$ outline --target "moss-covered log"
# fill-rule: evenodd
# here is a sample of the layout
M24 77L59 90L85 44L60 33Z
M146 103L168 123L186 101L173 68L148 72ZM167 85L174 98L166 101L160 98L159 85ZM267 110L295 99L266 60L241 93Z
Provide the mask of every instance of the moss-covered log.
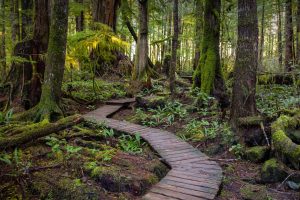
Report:
M241 126L258 126L262 123L264 122L264 118L261 116L251 116L247 117L242 117L237 119L238 125Z
M284 115L278 118L278 120L272 124L272 131L273 149L278 153L280 157L284 156L293 166L294 168L299 169L300 169L300 145L299 145L295 143L287 136L286 131L288 129L294 129L300 126L300 110L297 115L291 117Z
M23 127L21 129L21 133L12 136L1 138L0 139L0 149L4 149L21 145L35 140L41 137L43 137L56 132L60 131L77 124L83 121L83 119L81 115L76 115L64 118L63 118L58 121L54 123L49 123L49 121L45 120L41 122Z

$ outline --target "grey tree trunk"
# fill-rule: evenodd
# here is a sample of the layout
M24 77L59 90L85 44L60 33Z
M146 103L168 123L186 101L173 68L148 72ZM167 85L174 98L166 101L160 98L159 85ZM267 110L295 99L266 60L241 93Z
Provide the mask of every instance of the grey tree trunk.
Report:
M285 14L286 14L285 19L286 20L285 23L285 70L289 72L290 71L292 70L293 60L293 29L292 10L292 0L286 0L286 6L285 4L286 9Z
M49 118L56 114L61 114L59 107L59 103L61 92L61 88L63 79L66 51L67 34L68 24L68 0L55 0L53 3L53 8L52 13L48 48L46 60L46 68L44 76L44 82L42 88L42 93L40 102L37 107L38 107L37 117L38 119Z
M76 16L76 31L79 32L83 31L84 29L84 13L82 10L78 16ZM77 0L77 3L79 3L83 4L83 0Z
M203 1L201 0L195 0L196 8L195 7L196 21L195 38L195 52L193 68L195 70L197 67L199 63L201 47L202 32L203 26Z
M264 48L264 38L265 30L264 32L265 26L265 0L263 0L262 14L261 23L261 28L260 43L259 60L259 70L262 71L263 69L263 64Z
M177 64L177 53L178 45L179 29L179 25L178 6L178 0L174 0L173 11L173 23L174 29L172 41L172 51L171 64L169 73L169 79L170 91L173 96L175 93L175 76Z
M281 5L280 0L277 0L278 16L278 30L277 34L278 40L278 60L280 69L282 69L283 60L283 56L282 54L283 50L282 45L282 22Z
M140 0L138 1L139 11L139 31L137 44L136 53L135 64L135 68L133 74L133 79L136 80L140 80L144 77L145 73L145 70L147 66L148 60L148 0Z
M256 80L258 61L258 28L257 9L256 0L238 0L238 34L237 51L236 60L234 68L234 72L233 91L231 107L231 120L236 126L238 118L252 116L257 114L256 102L255 98L256 88Z

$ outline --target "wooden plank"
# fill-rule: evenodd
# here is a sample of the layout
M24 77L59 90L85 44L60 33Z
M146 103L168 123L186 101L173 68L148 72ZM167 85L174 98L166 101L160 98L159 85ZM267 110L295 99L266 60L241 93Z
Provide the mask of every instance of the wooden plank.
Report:
M215 180L212 180L205 177L200 177L202 178L198 177L189 175L185 175L180 173L168 173L168 177L172 177L184 179L189 180L200 182L205 182L216 186L219 187L219 181Z
M222 180L222 176L209 175L207 174L200 173L185 171L178 171L174 169L171 170L167 173L170 174L175 174L191 176L200 178L206 178L206 179L220 182Z
M187 165L185 166L188 167L195 169L200 168L204 169L208 169L221 170L221 167L215 164L207 164L201 163L203 164L197 163L199 164L190 163ZM180 165L173 165L173 167L183 167Z
M200 173L208 175L218 176L222 176L222 171L209 170L205 169L190 169L184 168L184 166L182 167L178 168L180 167L171 168L174 169L176 171L180 171L184 172L187 171L193 173Z
M213 189L217 189L217 190L219 189L219 185L217 184L212 184L204 180L200 180L196 181L187 179L174 177L170 176L166 176L166 177L162 179L173 181L184 183L191 185L200 186Z
M171 180L163 179L159 182L162 183L164 183L170 185L177 186L179 187L193 190L198 191L204 192L210 194L215 194L213 193L217 194L217 193L216 189L209 188L199 185L193 185L182 182L173 181Z
M199 191L188 189L176 186L170 185L163 183L159 183L155 185L157 187L167 189L172 191L179 192L185 194L191 195L193 196L202 198L207 199L213 199L214 197L214 195L212 194Z
M167 196L155 193L152 193L151 191L149 192L144 196L143 197L142 199L145 200L178 200L177 198L167 197Z
M172 162L174 166L179 165L186 164L187 163L191 163L195 161L200 161L207 160L207 158L205 157L198 157L200 158L195 158L187 160L181 161L172 161Z
M173 162L180 161L184 161L193 159L198 158L202 158L202 156L195 154L188 154L186 155L179 155L176 157L171 157L173 158L166 157L169 161Z
M161 194L167 196L167 197L171 197L182 200L200 200L204 198L201 198L185 194L178 192L163 188L157 187L154 186L150 191L153 193Z

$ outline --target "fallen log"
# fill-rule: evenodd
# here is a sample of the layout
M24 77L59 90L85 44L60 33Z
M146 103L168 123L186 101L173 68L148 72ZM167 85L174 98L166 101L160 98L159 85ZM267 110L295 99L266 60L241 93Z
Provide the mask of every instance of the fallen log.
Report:
M83 121L83 117L80 115L74 115L58 120L57 122L51 123L50 123L46 120L43 121L38 123L26 126L21 128L22 131L18 134L11 136L0 138L0 149L4 149L14 147L20 146L21 145L35 140L39 138L44 137L48 135L65 129L69 127L71 127Z

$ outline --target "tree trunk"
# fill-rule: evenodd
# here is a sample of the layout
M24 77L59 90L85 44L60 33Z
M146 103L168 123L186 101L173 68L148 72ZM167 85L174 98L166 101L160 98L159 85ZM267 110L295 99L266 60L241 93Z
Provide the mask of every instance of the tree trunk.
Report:
M22 16L21 31L21 39L24 40L27 36L28 35L27 31L28 25L29 27L32 23L32 16L33 10L32 12L33 6L33 1L31 0L23 0L21 4L22 13L21 18Z
M83 31L84 29L84 13L82 10L78 16L76 16L76 31L79 32ZM83 0L77 0L77 3L83 4Z
M259 71L263 71L263 64L264 48L264 36L265 30L264 32L265 26L265 0L263 0L262 14L261 23L261 29L260 44L259 61L258 60L259 66Z
M256 77L258 61L258 28L257 9L256 0L238 0L238 39L237 46L236 59L233 76L234 76L233 89L232 101L231 106L231 119L234 125L237 125L238 118L244 117L255 116L257 112L255 96L256 90Z
M286 13L285 30L285 70L289 72L290 71L292 70L293 60L293 30L292 11L292 0L286 0L286 10L285 15Z
M277 0L278 14L278 30L277 34L278 40L278 56L279 68L282 69L283 60L283 56L282 54L283 50L282 45L282 20L281 9L281 5L280 0Z
M225 92L225 83L221 72L220 57L219 51L220 35L220 21L219 21L221 5L221 0L205 0L205 6L204 15L205 19L204 26L201 55L199 63L200 63L194 73L194 80L193 87L200 87L202 92L219 98L220 102L224 107L228 102L227 96Z
M195 0L196 8L195 12L196 16L196 22L195 39L195 52L193 68L195 70L199 64L200 55L201 47L202 32L203 24L203 4L202 0Z
M18 128L16 128L20 130L13 130L20 133L12 136L8 136L0 139L0 149L5 149L13 147L17 147L26 143L31 142L39 138L44 137L53 133L56 133L69 127L71 127L83 121L83 118L79 115L75 115L65 118L64 118L54 123L44 122L44 121L39 123Z
M63 79L66 51L67 34L68 26L68 0L55 0L53 4L51 20L50 32L49 37L49 43L46 60L46 68L44 76L44 82L42 88L41 100L37 106L38 110L37 115L37 121L45 118L52 119L53 116L56 117L55 115L61 115L61 111L59 107L59 103L61 92L61 88Z
M173 23L174 29L172 41L172 51L171 64L169 73L169 82L171 95L174 95L175 93L175 76L177 64L177 53L178 45L179 29L179 25L178 6L178 0L174 0L173 11Z
M297 0L297 16L296 20L297 24L297 57L296 55L297 61L298 66L300 63L300 0Z
M12 33L12 40L14 43L19 41L20 39L20 31L19 14L19 0L11 0L11 17Z
M0 36L0 70L1 75L0 82L2 82L4 77L6 76L6 47L5 36L6 32L5 17L5 0L1 0L1 11L0 9L2 21L0 21L1 30L2 34Z
M147 68L148 56L148 0L140 0L142 1L138 1L139 9L139 34L137 44L136 53L135 64L135 68L133 74L133 79L136 80L140 80L144 77L146 66Z
M109 26L115 31L116 31L117 13L117 9L120 3L120 0L92 0L92 13L94 22L100 22Z
M23 105L26 110L34 106L39 102L41 93L41 84L43 77L45 69L45 65L44 60L42 55L45 54L48 46L49 32L49 0L35 0L35 13L33 33L33 39L23 41L17 44L14 49L13 55L22 57L26 59L35 62L33 63L26 62L24 63L13 63L7 78L6 82L12 84L11 93L12 95L10 101L18 105Z

